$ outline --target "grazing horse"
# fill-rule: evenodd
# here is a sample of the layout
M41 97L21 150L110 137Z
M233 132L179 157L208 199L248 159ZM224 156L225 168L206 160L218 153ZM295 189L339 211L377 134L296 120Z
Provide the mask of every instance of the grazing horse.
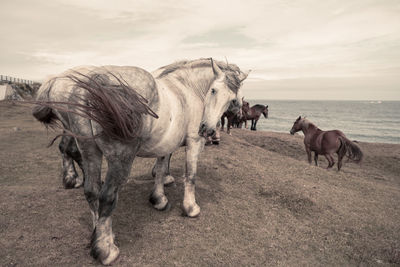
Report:
M256 125L262 113L266 119L267 117L268 119L268 105L266 106L259 104L255 104L257 105L252 106L246 116L246 123L247 121L247 120L251 120L252 124L251 126L251 130L256 131Z
M247 76L236 65L213 61L212 59L201 59L190 61L181 61L161 68L152 73L136 67L107 66L103 67L81 67L70 70L45 82L40 88L33 114L41 122L50 125L60 121L64 130L62 149L65 174L69 175L74 172L71 166L71 159L80 162L84 175L84 192L92 214L93 222L93 232L91 242L91 255L105 265L111 264L120 253L114 242L111 214L116 206L119 192L129 174L135 156L157 158L153 171L155 183L149 199L155 209L164 210L169 206L164 190L165 179L169 173L169 161L173 152L181 146L186 146L186 167L184 181L183 212L190 217L197 217L201 211L195 199L195 178L199 154L204 147L205 139L215 133L217 123L221 115L228 107L230 102L235 99L239 108L242 102L240 86ZM107 162L108 168L104 184L101 181L101 165L103 155ZM76 180L66 183L71 187L75 187ZM74 174L63 179L70 179ZM74 143L68 138L76 139ZM76 146L78 151L73 151Z
M363 154L359 147L355 143L351 141L339 130L323 131L308 120L299 116L294 123L290 132L292 135L301 130L304 135L304 143L310 165L311 163L311 151L314 151L314 157L315 165L318 166L318 155L324 155L329 163L327 169L333 167L334 163L333 153L337 153L338 157L338 162L337 166L339 172L342 166L342 160L345 155L350 159L358 163L363 159Z
M245 101L242 98L243 106L242 104L242 109L236 110L230 107L227 111L225 111L221 117L221 131L224 131L225 119L226 117L228 122L227 125L227 132L230 136L231 135L230 130L236 121L241 121L244 117L245 119L245 114L247 114L250 108L249 107L249 103Z

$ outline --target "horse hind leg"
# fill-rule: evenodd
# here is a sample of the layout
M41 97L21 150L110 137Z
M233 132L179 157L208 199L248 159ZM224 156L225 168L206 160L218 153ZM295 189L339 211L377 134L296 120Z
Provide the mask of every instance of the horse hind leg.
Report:
M325 156L329 163L327 167L327 169L332 168L335 162L331 154L326 154Z
M175 178L170 174L170 162L172 155L172 153L167 156L168 160L168 164L166 173L165 174L163 182L164 186L170 186L175 182ZM152 177L154 178L156 177L156 173L157 161L157 159L152 169Z
M169 172L169 161L171 154L165 157L160 157L158 158L154 167L154 173L155 183L151 194L149 200L155 209L160 210L165 210L169 208L170 206L167 197L165 196L164 187L165 182ZM174 178L171 175L172 179Z
M104 265L109 265L119 256L119 250L114 241L114 235L112 229L112 213L116 206L117 205L118 195L122 185L125 181L130 172L133 161L139 147L138 143L134 144L123 144L116 141L107 143L97 139L96 143L99 144L101 150L105 155L108 165L108 169L105 181L99 194L99 217L95 228L92 235L91 244L91 254L94 258L99 260Z
M342 166L342 161L344 156L345 155L338 152L337 155L338 153L338 161L337 168L338 166L338 170L339 172Z
M83 183L83 179L80 179L77 172L74 163L74 159L82 169L82 159L74 138L70 136L63 136L60 142L59 147L60 152L62 157L63 177L63 182L64 188L68 189L75 188L79 188Z

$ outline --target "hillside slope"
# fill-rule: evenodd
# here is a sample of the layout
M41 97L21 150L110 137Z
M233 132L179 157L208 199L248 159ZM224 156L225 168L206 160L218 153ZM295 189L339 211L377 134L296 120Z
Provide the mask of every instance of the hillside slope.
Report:
M320 158L320 167L311 166L307 163L301 137L287 134L233 129L231 137L223 133L220 146L207 146L200 156L197 184L197 200L203 211L198 218L192 219L181 216L181 203L183 196L182 176L184 164L184 148L179 149L172 157L171 170L177 181L175 186L165 188L172 207L169 211L161 212L155 211L147 201L153 184L150 172L154 160L136 158L130 177L121 192L113 223L117 242L122 252L115 266L198 266L279 265L283 266L314 265L383 265L400 264L400 145L359 143L366 157L362 166L345 162L341 172L323 169L328 165L325 159ZM15 106L2 102L0 109L0 266L22 265L65 266L99 265L89 255L88 245L91 232L91 216L82 189L64 190L61 184L61 162L56 145L47 150L46 145L56 133L47 131L30 116L30 108Z

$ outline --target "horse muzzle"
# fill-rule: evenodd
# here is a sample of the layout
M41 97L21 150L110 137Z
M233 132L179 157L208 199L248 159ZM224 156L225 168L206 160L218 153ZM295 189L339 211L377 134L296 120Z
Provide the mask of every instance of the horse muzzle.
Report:
M210 128L206 126L206 123L205 125L204 123L200 125L198 133L201 136L207 138L207 137L215 135L216 131L216 129Z
M295 133L295 132L292 128L290 131L291 136L292 135L296 134Z

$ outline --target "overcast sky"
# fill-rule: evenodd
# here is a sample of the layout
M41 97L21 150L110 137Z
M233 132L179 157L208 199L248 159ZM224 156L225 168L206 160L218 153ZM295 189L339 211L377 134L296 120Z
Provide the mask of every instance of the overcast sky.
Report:
M270 99L355 99L400 100L400 0L380 0L302 0L298 1L280 0L203 1L101 0L0 0L0 74L29 79L42 80L47 76L77 65L135 65L150 71L180 59L194 59L202 57L210 57L235 63L243 70L253 69L244 85L244 93L247 98Z

